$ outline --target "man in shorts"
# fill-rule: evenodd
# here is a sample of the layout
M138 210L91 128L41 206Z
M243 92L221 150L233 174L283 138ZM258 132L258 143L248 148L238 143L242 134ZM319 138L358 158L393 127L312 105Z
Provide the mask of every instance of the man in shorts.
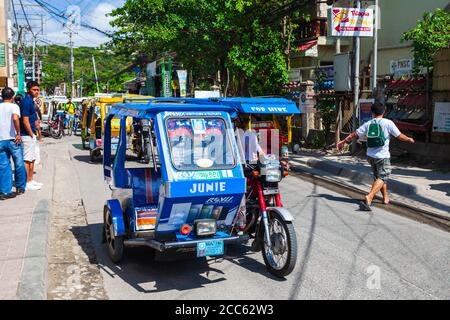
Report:
M67 124L70 120L72 122L72 126L74 126L75 122L75 114L77 109L75 104L72 101L71 97L68 97L68 101L64 106L64 111L65 111L67 115L66 120L67 118Z
M37 182L33 179L34 171L34 166L36 158L36 135L37 131L36 126L36 122L38 119L34 101L35 98L39 97L40 91L40 85L35 81L31 81L27 83L27 93L21 104L21 116L20 127L24 150L24 160L27 173L27 179L26 190L30 190L32 191L41 189L42 183Z
M402 134L394 123L394 122L388 119L384 119L385 108L383 104L377 102L371 106L371 110L373 115L373 119L377 121L381 128L385 138L384 145L372 148L368 147L367 150L367 159L372 168L374 180L370 193L365 196L364 204L370 211L370 206L376 194L381 191L383 198L383 203L388 205L389 199L387 189L387 183L391 170L389 146L391 136L403 141L411 143L415 143L414 139ZM338 150L342 149L345 143L349 143L357 137L362 138L368 135L369 126L371 125L372 121L368 121L355 131L348 136L343 141L338 142L336 146Z
M19 106L13 103L14 93L13 89L7 87L2 90L1 94L3 101L0 105L0 200L3 200L15 197L15 195L24 193L26 185L26 172L23 159L23 152L21 140L19 119L20 117L20 110ZM12 157L14 164L14 176L16 190L16 194L12 193L12 170L10 158Z

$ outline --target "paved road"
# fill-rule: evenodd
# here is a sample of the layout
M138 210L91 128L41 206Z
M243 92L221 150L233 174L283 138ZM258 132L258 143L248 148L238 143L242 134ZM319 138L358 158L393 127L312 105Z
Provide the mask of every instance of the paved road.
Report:
M358 201L348 198L295 177L289 177L283 181L281 187L285 206L294 214L298 241L298 261L294 272L283 281L273 277L266 271L261 253L253 253L245 246L236 246L229 248L225 260L203 260L191 259L173 262L159 262L150 260L147 249L128 250L126 259L118 265L111 263L100 241L103 203L110 197L109 188L103 183L101 164L90 164L87 151L81 150L78 138L72 137L55 147L68 152L76 175L69 183L70 188L78 188L85 209L106 294L111 299L450 299L450 234L434 228L376 208L370 213L359 211Z

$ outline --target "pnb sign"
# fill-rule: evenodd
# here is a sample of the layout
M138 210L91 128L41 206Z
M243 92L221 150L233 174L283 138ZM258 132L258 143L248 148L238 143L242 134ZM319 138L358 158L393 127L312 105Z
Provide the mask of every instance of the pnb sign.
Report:
M374 19L373 9L340 8L332 8L329 12L329 18L331 29L331 36L346 37L353 37L357 36L364 37L373 37Z

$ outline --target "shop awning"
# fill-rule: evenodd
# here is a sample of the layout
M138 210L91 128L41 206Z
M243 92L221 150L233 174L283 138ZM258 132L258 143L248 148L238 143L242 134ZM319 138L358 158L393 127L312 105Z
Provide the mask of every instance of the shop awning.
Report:
M424 122L426 123L419 124L415 123L411 123L404 121L397 120L393 120L393 121L396 125L400 131L405 131L420 132L424 133L429 131L431 128L431 122L429 121Z
M305 51L311 48L316 45L317 45L317 40L313 40L306 42L299 45L297 48L299 51Z
M405 80L392 80L387 87L386 90L398 90L413 89L417 89L422 87L426 84L426 80L424 79L407 79Z
M397 103L400 106L425 106L426 102L426 95L424 94L409 94L399 99Z

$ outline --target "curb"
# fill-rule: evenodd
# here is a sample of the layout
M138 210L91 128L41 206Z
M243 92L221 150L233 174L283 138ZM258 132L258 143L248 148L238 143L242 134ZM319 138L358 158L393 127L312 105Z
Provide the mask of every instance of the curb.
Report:
M345 164L338 164L332 161L328 160L307 159L295 158L292 162L298 162L302 164L312 168L317 169L328 172L336 176L350 179L353 182L359 184L364 183L370 185L373 183L373 177L369 174L356 171L351 169L345 168ZM409 184L393 180L389 182L389 188L392 192L402 196L407 196L418 193L418 188L414 185Z
M24 259L23 268L18 290L18 298L21 300L45 300L46 298L47 255L47 246L49 218L51 213L51 202L48 200L40 200L33 212L31 226Z
M45 300L47 297L47 264L48 266L47 251L49 226L52 209L52 191L45 199L40 199L33 211L31 224L23 264L22 271L17 294L19 300ZM48 160L48 153L41 149L41 170L45 170L49 167Z

